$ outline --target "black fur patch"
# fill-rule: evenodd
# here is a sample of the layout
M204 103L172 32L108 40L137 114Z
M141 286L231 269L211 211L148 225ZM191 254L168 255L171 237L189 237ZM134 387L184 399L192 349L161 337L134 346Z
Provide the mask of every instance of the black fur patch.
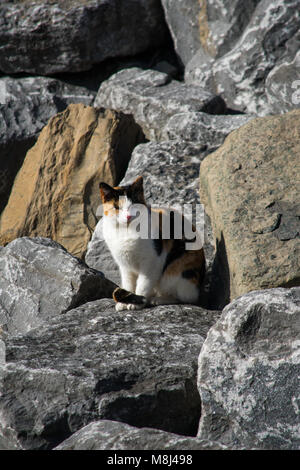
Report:
M160 256L162 252L163 248L163 244L162 239L153 239L152 242L153 240L154 247L158 256Z

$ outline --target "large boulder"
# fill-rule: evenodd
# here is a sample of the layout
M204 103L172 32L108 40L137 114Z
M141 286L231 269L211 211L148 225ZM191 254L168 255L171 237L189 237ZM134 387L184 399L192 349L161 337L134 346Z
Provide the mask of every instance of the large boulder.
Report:
M60 2L54 2L50 0L28 0L19 2L1 2L0 11L0 71L7 73L16 73L23 72L46 75L64 72L76 72L90 69L92 65L103 61L108 58L135 55L148 49L162 45L167 35L167 30L161 5L159 0L95 0L67 0Z
M185 0L162 0L167 22L174 42L175 49L184 65L187 65L194 55L199 49L213 57L218 57L225 54L232 47L243 30L249 21L252 13L260 0L222 0L217 2L214 0Z
M101 84L95 101L95 105L112 109L133 115L136 121L142 128L146 137L152 140L161 140L161 132L170 117L177 113L196 112L204 112L212 114L217 114L225 112L226 106L223 100L214 94L206 90L201 86L187 86L183 83L175 80L172 80L168 74L153 70L144 70L134 67L129 69L125 69L115 74Z
M200 414L200 399L197 389L197 360L207 332L218 317L219 313L188 305L168 305L137 311L115 312L114 300L102 299L82 305L61 315L53 301L53 316L45 323L23 335L6 338L6 363L0 367L0 383L1 387L0 412L7 427L13 430L21 445L28 449L44 449L54 447L84 426L95 420L106 419L124 422L139 427L151 427L183 435L196 435ZM51 279L44 286L51 290Z
M24 333L33 328L38 327L45 322L47 318L67 311L88 301L105 297L112 297L112 292L117 286L105 278L103 274L88 267L79 259L71 255L59 244L49 239L41 238L30 238L24 237L13 241L0 251L0 263L1 267L0 280L0 326L3 331L11 335ZM4 344L0 342L0 364L4 359L5 355Z
M98 109L80 104L72 104L65 111L53 117L42 131L36 143L27 154L23 164L15 180L8 203L0 218L0 244L5 244L16 238L23 236L45 236L59 242L74 255L82 257L97 221L95 214L99 198L99 181L105 181L110 184L117 184L124 175L133 147L145 139L139 127L131 117L110 110Z
M202 410L198 438L214 440L220 443L228 444L237 449L248 448L297 450L300 445L299 392L300 357L300 288L283 289L279 288L266 291L251 292L237 299L225 308L220 318L209 332L199 355L198 388L201 396Z
M298 51L300 18L298 9L299 5L298 0L261 0L254 11L250 20L241 36L225 55L214 60L200 50L187 67L185 75L186 82L190 84L199 84L213 93L221 94L229 107L242 111L264 115L269 114L273 111L266 94L265 84L269 74L276 65L281 63L293 43L294 54ZM242 5L241 14L243 15L248 8L248 1L246 7ZM253 6L258 2L250 2ZM283 79L283 88L285 85L285 79Z
M105 420L92 422L75 433L69 438L64 441L53 450L224 450L226 447L214 442L175 434L149 428L137 428L120 422ZM162 462L162 456L156 456L158 462Z
M232 132L226 139L224 144L215 152L207 156L200 168L200 198L211 221L216 243L217 261L221 278L219 282L227 289L228 300L252 290L276 287L292 287L300 284L300 267L299 263L300 251L300 185L299 178L300 170L298 157L300 149L300 111L294 111L284 115L254 119L239 129Z
M91 105L95 96L95 92L83 86L76 85L52 78L42 77L24 77L20 78L6 77L0 77L0 84L0 208L0 214L7 203L14 179L23 162L27 152L35 143L39 133L51 117L62 111L71 103L82 103L86 105Z

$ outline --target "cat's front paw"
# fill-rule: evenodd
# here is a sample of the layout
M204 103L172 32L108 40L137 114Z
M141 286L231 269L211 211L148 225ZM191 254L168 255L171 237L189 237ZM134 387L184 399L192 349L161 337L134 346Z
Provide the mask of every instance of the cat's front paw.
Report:
M124 303L118 302L117 302L115 306L116 311L128 310L127 309L127 305L129 305Z

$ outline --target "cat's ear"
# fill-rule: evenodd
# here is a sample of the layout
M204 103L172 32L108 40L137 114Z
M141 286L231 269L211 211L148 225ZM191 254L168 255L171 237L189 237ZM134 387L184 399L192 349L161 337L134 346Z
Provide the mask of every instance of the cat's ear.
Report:
M139 192L139 191L143 191L143 178L144 177L141 176L137 177L135 181L131 184L131 187L135 189L135 190Z
M99 185L100 190L100 194L102 202L106 202L114 198L115 192L114 188L104 182L101 182Z

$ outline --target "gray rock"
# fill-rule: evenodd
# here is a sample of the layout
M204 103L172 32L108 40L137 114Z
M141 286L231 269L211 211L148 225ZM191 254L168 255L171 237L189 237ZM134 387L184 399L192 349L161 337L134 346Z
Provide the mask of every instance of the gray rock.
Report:
M288 58L274 68L269 74L266 81L266 93L269 105L272 110L272 112L280 114L285 113L293 109L300 107L300 52L298 51L292 58Z
M199 307L172 305L134 311L116 312L113 300L103 299L87 303L68 312L48 319L48 323L32 330L26 334L8 338L6 342L6 364L0 368L0 382L2 393L0 400L0 409L6 424L14 430L22 445L28 449L44 449L54 447L84 426L95 420L106 419L124 422L139 427L151 427L179 434L196 435L200 412L200 400L196 385L197 359L206 334L220 312L207 311Z
M162 138L165 140L178 140L200 145L207 150L214 151L222 144L229 133L245 124L255 116L241 114L231 115L221 115L217 116L199 112L176 113L169 119L162 132Z
M167 22L174 42L175 49L185 66L189 62L199 49L206 51L213 57L220 57L230 50L248 23L255 8L260 0L222 0L217 2L214 0L207 0L203 1L195 0L162 0Z
M33 238L23 237L13 241L0 251L0 324L5 332L16 334L27 332L32 328L40 326L45 320L51 316L63 313L87 301L112 296L112 292L117 286L104 278L103 274L87 267L83 262L68 253L61 245L47 238Z
M183 64L185 65L197 50L200 46L199 21L198 19L200 10L199 1L197 0L191 0L187 2L186 0L162 0L162 4L165 12L166 21L170 30L176 51Z
M149 428L138 428L119 422L105 420L101 420L89 424L78 431L53 450L223 450L227 448L215 442L205 440L201 440L196 438L186 437L167 432Z
M144 70L137 68L132 68L120 71L101 84L95 102L95 106L104 107L123 112L127 114L133 114L136 121L142 128L145 135L151 140L161 140L161 131L170 117L177 113L196 112L206 112L212 114L218 114L224 112L226 107L224 101L219 97L209 92L202 87L198 86L189 86L175 80L171 80L170 76L164 73L152 70Z
M59 2L54 2L50 0L27 0L20 2L6 2L0 6L0 71L7 73L13 73L24 72L36 74L51 74L63 72L76 72L90 69L92 65L103 61L108 58L135 55L149 48L161 45L166 37L167 30L164 19L163 11L159 0L105 0L66 0Z
M202 348L199 358L198 387L202 403L202 412L199 429L198 437L217 441L238 448L244 446L248 449L254 447L265 449L299 449L300 444L299 393L300 353L300 287L287 289L281 288L251 292L237 299L225 308L220 318L210 331Z
M23 449L19 441L16 437L14 430L7 426L3 419L3 416L0 416L0 451L7 450L23 450Z
M27 152L34 144L39 133L51 117L64 110L69 104L82 102L87 105L91 105L96 94L82 86L75 86L53 78L39 77L16 78L8 77L1 77L0 82L0 199L0 213L6 205L14 178L21 166Z
M220 94L225 100L227 105L232 108L260 115L268 114L273 111L269 106L265 91L265 82L270 72L282 59L285 55L290 43L298 32L300 25L299 5L297 0L275 0L262 0L258 4L246 29L234 46L226 55L217 59L212 63L206 63L200 54L198 61L194 60L193 67L189 66L185 79L188 84L200 84L214 93Z

